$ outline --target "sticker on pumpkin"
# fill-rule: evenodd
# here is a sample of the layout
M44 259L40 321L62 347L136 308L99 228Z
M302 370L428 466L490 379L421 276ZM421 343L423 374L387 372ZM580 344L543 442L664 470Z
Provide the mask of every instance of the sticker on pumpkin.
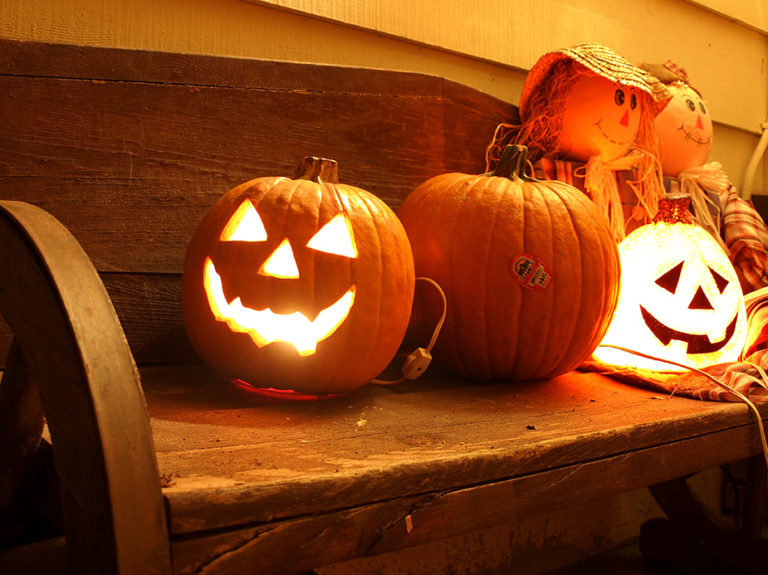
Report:
M543 260L537 256L532 254L522 254L515 257L510 260L510 271L517 282L526 289L537 290L542 290L548 287L552 280L552 276L549 265Z

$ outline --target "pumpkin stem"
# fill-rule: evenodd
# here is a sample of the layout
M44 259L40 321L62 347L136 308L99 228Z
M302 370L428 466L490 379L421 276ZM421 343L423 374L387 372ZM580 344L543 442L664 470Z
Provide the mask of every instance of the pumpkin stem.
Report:
M659 200L658 212L653 219L654 223L658 222L675 223L692 223L693 216L689 210L690 202L690 196L683 194L671 194Z
M330 183L335 184L339 183L338 174L338 165L336 161L331 159L315 157L316 156L305 156L301 161L293 179L311 180L317 183Z
M525 181L537 181L525 173L528 151L526 146L520 145L509 145L504 148L501 155L498 166L491 172L486 175L501 177L505 177L509 179L521 179Z

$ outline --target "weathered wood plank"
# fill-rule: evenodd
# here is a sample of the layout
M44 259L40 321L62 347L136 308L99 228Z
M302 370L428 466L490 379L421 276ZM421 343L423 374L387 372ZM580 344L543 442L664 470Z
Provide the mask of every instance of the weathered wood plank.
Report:
M164 513L158 482L155 454L136 369L114 310L92 264L70 233L49 214L27 203L2 201L0 209L0 311L12 327L31 380L36 384L56 451L56 469L61 483L70 567L81 573L153 572L158 574L170 572L170 561ZM136 508L135 499L143 501L140 513Z
M186 243L210 206L231 187L254 177L292 174L301 156L309 154L333 157L341 164L341 181L370 190L395 208L414 187L432 175L451 170L478 172L483 169L483 151L495 125L515 113L513 106L469 88L439 78L417 74L291 63L0 41L0 123L0 198L31 202L49 211L73 233L103 276L138 362L183 361L194 356L185 339L178 297ZM0 361L4 361L12 334L0 323Z
M250 88L289 91L341 91L361 93L430 96L440 96L445 81L441 78L424 74L289 62L112 48L31 42L0 39L0 51L3 55L0 65L0 74L19 76L70 78L172 84ZM363 81L357 81L360 77L351 74L364 74Z
M352 558L377 555L519 520L530 515L564 508L645 485L659 477L669 477L722 459L722 450L719 457L705 456L706 461L694 462L689 454L696 449L712 453L712 436L701 436L669 447L665 445L571 465L469 487L436 491L356 506L334 512L270 522L256 527L245 526L237 531L207 535L199 534L177 539L172 543L175 567L179 573L238 573L257 567L261 573L290 573ZM743 428L725 431L720 440L735 443L740 454L758 448L754 442L748 448ZM286 548L295 550L294 554L287 553Z
M439 93L433 95L334 91L324 92L114 81L0 75L0 119L5 127L0 136L0 197L34 202L54 214L75 234L100 270L178 273L182 267L184 248L198 221L214 201L231 187L255 176L291 175L302 155L331 156L341 164L341 181L373 191L395 208L414 187L432 175L449 170L480 172L483 167L483 151L496 124L513 113L513 107L461 86L450 84L450 99ZM370 70L341 69L352 84L366 83ZM131 250L120 249L130 239Z
M646 471L627 474L643 479L703 468L711 460L734 456L733 448L750 455L758 450L756 430L744 405L701 402L679 398L666 398L592 374L574 372L550 381L475 385L442 378L388 388L368 386L341 398L320 402L286 402L252 395L199 368L174 369L172 384L161 369L143 370L160 470L175 483L164 490L170 506L174 533L226 527L237 522L265 522L412 495L460 489L613 457L707 435L710 455L699 456L695 449L684 456L671 448L675 461L659 460ZM617 477L626 489L634 479ZM738 437L739 448L728 445Z

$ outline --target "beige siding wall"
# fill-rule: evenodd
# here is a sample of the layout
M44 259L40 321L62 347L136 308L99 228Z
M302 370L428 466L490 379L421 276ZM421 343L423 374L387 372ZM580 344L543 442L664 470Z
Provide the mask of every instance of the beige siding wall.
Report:
M732 180L739 185L768 110L768 3L763 0L626 0L485 0L481 3L457 0L141 0L0 0L0 36L8 38L313 62L408 70L445 76L516 104L526 71L547 51L583 42L598 42L609 46L632 61L662 62L670 58L685 67L710 104L717 130L712 159L722 162ZM762 165L758 171L757 192L763 191Z

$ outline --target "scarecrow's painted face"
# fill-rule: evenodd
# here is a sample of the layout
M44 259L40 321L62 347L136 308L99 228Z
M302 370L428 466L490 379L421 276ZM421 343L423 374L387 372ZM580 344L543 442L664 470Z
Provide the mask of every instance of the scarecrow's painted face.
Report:
M610 161L626 155L632 146L638 131L641 118L641 92L636 88L622 85L592 73L585 73L577 79L567 97L562 119L562 132L559 143L560 153L564 159L586 161L593 156L601 156L604 161Z
M688 168L699 166L705 163L711 149L713 137L713 125L707 106L695 90L684 84L675 84L667 86L673 98L655 120L654 124L659 140L662 167L664 175L675 177Z

